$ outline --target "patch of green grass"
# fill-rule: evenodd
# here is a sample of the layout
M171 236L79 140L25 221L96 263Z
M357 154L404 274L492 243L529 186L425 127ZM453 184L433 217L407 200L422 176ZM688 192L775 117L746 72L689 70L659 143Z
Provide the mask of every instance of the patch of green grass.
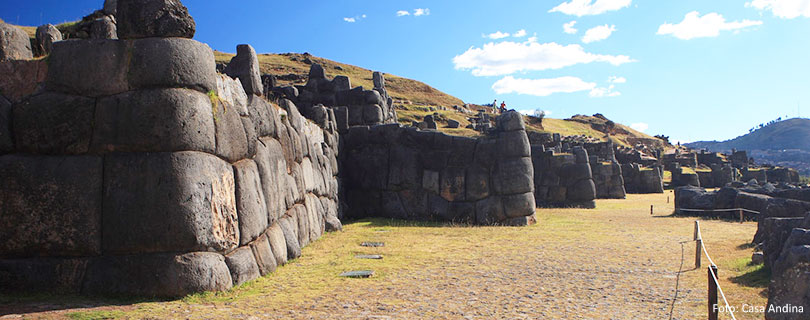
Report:
M770 270L765 267L764 264L753 264L750 258L741 258L734 260L727 265L729 269L740 275L729 278L731 281L738 284L749 287L762 288L767 288L769 284L771 276Z
M95 310L91 311L87 311L75 312L67 313L66 315L69 319L78 320L91 320L114 319L121 318L125 317L126 313L122 311L114 310L110 311L104 310Z

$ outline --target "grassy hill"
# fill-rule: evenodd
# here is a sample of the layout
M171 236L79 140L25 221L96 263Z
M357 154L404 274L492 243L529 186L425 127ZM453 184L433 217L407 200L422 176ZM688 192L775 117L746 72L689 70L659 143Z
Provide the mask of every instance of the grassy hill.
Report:
M806 151L810 151L810 119L800 118L793 118L786 120L777 122L736 138L729 140L720 142L716 141L700 141L686 144L689 148L698 149L705 148L716 152L732 150L732 148L740 150L774 150L797 149Z
M277 76L280 85L304 84L311 65L315 63L322 65L326 73L327 77L331 78L338 75L343 75L350 78L352 86L362 86L367 89L373 88L372 70L370 70L317 57L307 54L288 53L284 54L258 54L261 74L272 74ZM389 74L385 74L387 92L396 100L408 101L414 104L450 107L454 105L464 105L462 100L449 95L421 82ZM216 61L227 63L235 55L221 52L215 52Z

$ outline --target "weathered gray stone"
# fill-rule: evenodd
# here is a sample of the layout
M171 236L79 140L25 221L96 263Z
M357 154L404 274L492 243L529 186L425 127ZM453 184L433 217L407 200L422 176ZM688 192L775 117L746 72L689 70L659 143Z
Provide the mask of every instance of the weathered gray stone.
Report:
M46 84L48 90L75 94L92 97L105 96L121 93L130 90L127 81L130 59L132 55L126 42L117 40L97 40L66 40L53 43L53 49L48 60L48 70ZM139 72L144 73L151 73L162 72L166 70L147 69ZM164 60L172 56L163 56Z
M525 126L521 114L516 111L511 110L504 113L496 118L496 124L497 128L501 131L508 131L525 130Z
M216 81L216 92L219 102L223 104L226 110L236 110L240 116L249 116L248 103L248 97L239 79L233 79L225 75L217 74Z
M577 181L577 183L567 188L567 199L578 202L585 201L590 201L596 199L596 191L595 186L593 181L589 179L585 179Z
M214 115L214 119L216 139L216 154L230 162L235 162L248 157L248 141L246 136L246 132L243 126L241 117L236 110L227 110L218 100L212 104Z
M19 28L3 22L0 22L0 61L11 60L33 59L33 54L29 38L26 32Z
M503 196L502 200L504 208L504 215L509 218L515 218L532 215L535 211L535 201L533 192L527 192L527 193L505 196Z
M810 267L810 245L805 241L800 244L793 245L789 239L779 258L774 264L771 280L768 290L768 303L769 307L766 311L766 319L807 319L810 312L807 308L810 304L810 275L807 271ZM804 233L808 230L800 229L794 229L794 233ZM770 307L790 308L786 311ZM802 308L799 313L798 307ZM791 234L792 239L795 234Z
M503 211L504 207L500 196L491 196L487 198L476 202L476 206L475 210L476 214L476 223L480 225L491 225L507 218Z
M193 19L189 14L187 8L178 0L117 0L116 11L120 38L125 39L156 37L172 37L193 38L196 29L196 25Z
M12 106L10 102L0 95L0 155L14 150L14 141L12 135L12 129L11 125L12 117Z
M467 168L465 180L466 188L465 187L466 194L465 199L468 201L475 201L483 199L490 195L490 182L489 178L490 174L488 169L480 166L472 166Z
M372 105L365 105L363 108L363 123L368 124L378 124L383 122L383 115L382 110L380 106L376 104Z
M115 23L109 16L104 16L96 19L91 23L90 36L91 39L117 39L117 27Z
M293 259L297 258L301 256L301 248L299 244L297 233L297 222L295 218L290 217L286 217L279 220L279 224L281 228L284 235L287 251L287 255L288 259Z
M169 252L203 250L225 251L234 248L239 242L239 233L232 166L212 155L196 152L176 152L171 153L121 154L108 155L105 159L104 186L104 220L103 233L105 253L130 253Z
M285 237L279 221L270 227L266 232L268 240L270 246L276 261L278 265L282 265L287 263L288 259L287 247Z
M268 214L268 224L271 225L286 212L286 198L284 193L287 188L287 166L283 156L281 146L277 140L270 138L262 138L257 146L257 153L255 159L257 165Z
M335 76L332 81L333 85L334 88L336 92L341 91L347 91L351 89L351 85L350 80L347 76L339 75L341 76Z
M258 278L260 274L258 266L253 254L251 247L246 246L237 249L225 256L225 261L228 267L234 286L240 285L248 281Z
M88 294L95 294L128 295L173 298L204 291L224 291L232 288L232 281L229 270L222 255L211 252L194 252L179 255L169 254L148 254L142 255L104 256L93 259L89 265L84 279L82 292Z
M215 153L215 127L212 112L212 103L206 95L197 91L185 89L154 89L133 91L98 99L96 110L94 135L91 149L95 152L166 152L190 150Z
M446 201L464 201L465 191L465 170L461 167L447 167L441 173L440 194Z
M105 0L103 6L103 12L108 15L116 15L117 13L117 0Z
M266 275L275 271L277 267L277 262L268 240L266 236L262 236L250 244L250 248L254 256L260 272L262 276Z
M88 152L93 129L93 114L96 102L92 99L83 97L47 92L43 94L37 95L13 108L13 126L17 149L32 153L61 154L80 154Z
M78 156L32 156L9 155L0 157L0 177L3 177L0 186L0 240L0 256L89 256L101 254L101 209L102 161L100 157Z
M305 206L300 204L296 204L291 210L290 214L295 216L297 218L298 228L298 234L299 246L302 248L306 247L313 239L311 239L311 227L312 229L311 220Z
M198 90L207 93L216 91L216 69L213 52L208 45L194 40L179 38L147 38L133 41L131 54L131 61L128 71L129 85L133 88L174 87L180 87Z
M79 293L85 273L88 259L84 258L46 258L38 257L25 259L0 259L0 288L4 288L8 293L27 292L72 293Z
M534 174L531 159L527 157L514 159L502 160L497 163L494 170L492 183L493 189L497 194L505 195L518 194L534 191L534 182L533 178Z
M265 199L258 169L256 163L250 159L246 159L233 164L234 170L236 203L240 233L240 245L244 245L255 239L267 229L268 219Z
M63 39L60 31L56 27L51 24L48 24L40 26L36 29L36 42L37 46L36 51L41 55L47 55L52 51L54 42L60 41Z
M528 138L525 132L526 131L518 130L516 131L508 131L499 133L497 142L498 146L498 156L505 158L526 157L531 157L531 149Z
M270 104L260 97L252 95L248 97L248 105L247 103L248 114L255 127L255 131L259 137L277 136L276 130L277 125L275 120L279 118L276 107Z
M247 44L241 44L237 46L237 55L233 57L225 69L225 73L232 78L238 78L241 82L245 90L248 95L263 95L263 88L260 76L258 57L253 47Z
M380 72L375 71L372 75L373 81L373 87L376 89L381 88L385 88L385 80L383 74Z

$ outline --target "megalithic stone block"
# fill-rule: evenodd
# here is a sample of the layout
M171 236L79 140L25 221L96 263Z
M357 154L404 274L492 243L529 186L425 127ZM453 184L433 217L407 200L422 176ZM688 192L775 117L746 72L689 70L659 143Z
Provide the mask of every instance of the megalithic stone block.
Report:
M105 253L114 254L197 251L225 251L236 247L239 242L239 230L235 198L233 171L228 163L210 154L186 151L188 152L136 154L113 154L105 156L104 189L104 218L103 233Z

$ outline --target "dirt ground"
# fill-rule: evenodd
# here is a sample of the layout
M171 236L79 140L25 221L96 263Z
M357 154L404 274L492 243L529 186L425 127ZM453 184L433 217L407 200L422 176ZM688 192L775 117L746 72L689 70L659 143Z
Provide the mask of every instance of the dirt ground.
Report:
M693 218L671 217L673 194L668 192L656 195L629 195L627 200L598 200L596 210L570 209L538 209L538 225L527 227L474 227L395 221L378 219L348 223L343 232L329 234L304 249L302 257L280 268L272 274L224 293L199 294L172 301L135 301L56 296L0 296L0 319L41 318L102 319L106 318L253 319L668 319L672 309L672 319L706 318L707 259L703 258L703 268L694 270ZM753 249L748 245L756 230L756 223L715 220L700 220L705 245L719 269L720 283L738 319L762 319L762 313L742 312L743 305L760 307L766 305L767 271L749 264ZM340 278L339 273L351 270L374 270L374 275L367 279ZM362 241L382 241L385 247L371 248L358 246ZM356 254L382 254L383 260L355 259ZM673 304L678 277L678 297ZM729 314L721 314L721 319L730 319ZM650 216L650 205L654 205L654 215Z

